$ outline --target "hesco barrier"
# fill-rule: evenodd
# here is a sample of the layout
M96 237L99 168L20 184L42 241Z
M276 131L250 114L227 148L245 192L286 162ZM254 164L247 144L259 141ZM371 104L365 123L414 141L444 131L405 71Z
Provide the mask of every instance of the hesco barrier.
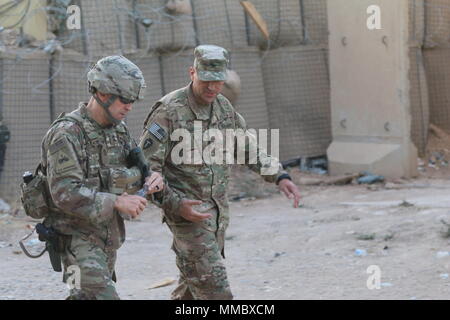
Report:
M280 129L280 157L282 161L300 157L312 157L326 154L326 150L331 141L330 106L330 91L329 76L327 66L327 50L301 47L290 47L268 51L263 57L262 65L264 84L269 114L270 128L275 129Z
M172 91L188 85L190 81L189 71L189 67L193 65L194 58L193 54L193 50L187 50L174 53L161 55L159 59L160 59L161 69L161 81L164 95L169 93Z
M441 47L449 47L450 43L449 41L450 35L450 5L449 1L445 0L425 0L425 9L424 7L425 15L425 44L426 48Z
M122 0L77 0L72 2L81 8L81 30L66 30L64 39L65 47L73 49L88 56L93 57L115 54L121 54L131 50L136 49L136 41L135 22L130 1Z
M327 11L327 0L301 0L303 10L302 10L304 18L304 42L308 44L323 45L328 44L328 34Z
M17 194L19 181L23 171L32 169L39 158L41 140L50 123L59 113L71 111L78 103L89 98L85 76L91 64L100 57L112 54L125 54L143 70L148 87L145 101L136 104L127 121L134 138L139 138L143 121L153 103L162 96L189 83L189 68L193 62L193 48L198 44L210 43L226 47L231 53L231 69L236 70L241 79L241 93L234 107L245 117L249 128L280 128L280 155L282 160L324 155L331 140L327 54L328 32L326 0L252 0L268 24L271 38L268 43L262 38L254 23L245 13L238 0L172 0L167 10L165 0L72 0L70 4L77 4L81 7L82 30L63 31L58 36L65 49L56 55L31 55L22 52L15 55L1 55L1 116L11 132L11 139L7 144L4 169L0 177L0 195ZM425 150L429 120L450 132L450 70L448 66L450 59L450 3L446 0L409 0L410 67L411 135L420 152ZM149 18L154 23L145 31L143 18Z
M263 81L260 52L255 48L249 48L249 49L233 52L231 55L230 67L239 74L241 82L241 91L239 96L235 105L236 110L245 118L248 128L261 129L269 129L269 119Z
M144 100L135 103L131 112L128 114L126 122L132 135L136 139L137 143L142 132L143 124L152 106L163 94L160 73L161 71L158 56L150 55L152 56L146 56L142 54L135 54L131 55L127 55L127 58L134 62L142 71L146 82L147 87L145 91L145 95Z
M49 60L46 55L36 53L25 56L14 56L0 55L0 75L1 83L0 108L3 120L10 130L10 139L7 143L4 167L1 173L0 193L12 200L18 195L22 175L25 170L34 171L41 155L41 140L50 125Z
M83 55L73 53L70 54L66 53L56 55L51 58L50 63L51 77L50 77L52 92L51 91L52 103L52 120L56 119L61 112L70 112L79 106L79 102L88 101L90 95L88 91L86 76L93 62L89 60Z
M221 46L228 49L247 47L245 16L244 11L238 0L191 0L194 14L194 25L196 33L197 44L213 44Z
M449 65L450 57L450 48L436 48L434 49L428 49L424 50L424 55L426 72L429 95L430 107L430 122L438 126L447 130L450 130L450 63Z
M172 12L168 10L166 6L167 0L139 0L133 2L134 11L138 20L135 25L139 48L148 50L165 51L169 51L180 50L191 47L195 47L196 43L195 38L194 24L192 16L192 9L189 0L184 0L186 12ZM151 26L147 27L140 23L144 19L151 19Z
M265 48L269 47L274 48L282 46L295 45L300 45L304 39L302 22L301 1L297 0L257 0L252 2L265 21L267 25L270 37L270 40L265 39L260 31L250 17L246 16L249 36L249 44Z
M411 109L411 137L413 142L418 149L419 155L423 155L425 151L428 137L429 121L430 114L428 92L423 58L422 51L417 48L410 48L409 58L410 62L409 81L410 79L410 95L409 93Z

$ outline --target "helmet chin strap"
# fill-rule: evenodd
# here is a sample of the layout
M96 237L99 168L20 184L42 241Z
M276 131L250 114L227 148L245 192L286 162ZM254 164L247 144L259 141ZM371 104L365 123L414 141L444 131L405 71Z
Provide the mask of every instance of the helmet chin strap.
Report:
M115 101L118 97L114 95L110 95L112 96L105 102L102 102L98 97L96 93L94 93L93 96L97 103L102 106L106 113L109 121L115 126L121 123L121 120L118 120L114 118L111 114L109 110L109 108Z

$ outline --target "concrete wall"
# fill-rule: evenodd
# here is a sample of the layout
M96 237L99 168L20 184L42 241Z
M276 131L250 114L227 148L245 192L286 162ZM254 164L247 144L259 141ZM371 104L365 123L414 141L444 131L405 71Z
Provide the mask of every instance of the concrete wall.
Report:
M332 127L333 141L327 152L330 164L330 174L338 174L367 170L390 177L410 177L416 174L417 149L411 142L410 86L409 75L409 29L408 0L328 0L329 50L331 93ZM375 4L380 6L382 15L382 30L368 30L366 22L369 15L365 12L369 6Z

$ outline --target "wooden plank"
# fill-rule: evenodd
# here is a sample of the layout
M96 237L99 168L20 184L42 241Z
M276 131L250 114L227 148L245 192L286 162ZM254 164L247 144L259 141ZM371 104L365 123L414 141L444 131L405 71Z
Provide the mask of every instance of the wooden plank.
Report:
M257 26L258 28L266 39L267 40L269 40L269 34L266 22L264 20L255 7L250 1L240 1L240 2L244 9L246 13L247 13Z

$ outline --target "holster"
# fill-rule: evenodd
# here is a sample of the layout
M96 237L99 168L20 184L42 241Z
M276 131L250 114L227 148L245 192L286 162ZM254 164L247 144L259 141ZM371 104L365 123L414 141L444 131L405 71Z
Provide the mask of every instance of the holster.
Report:
M46 242L46 250L48 251L51 264L54 271L58 272L62 272L61 261L61 253L65 250L67 239L71 236L66 236L58 234L52 227L47 227L43 224L39 223L36 226L36 230L39 235L39 240Z

